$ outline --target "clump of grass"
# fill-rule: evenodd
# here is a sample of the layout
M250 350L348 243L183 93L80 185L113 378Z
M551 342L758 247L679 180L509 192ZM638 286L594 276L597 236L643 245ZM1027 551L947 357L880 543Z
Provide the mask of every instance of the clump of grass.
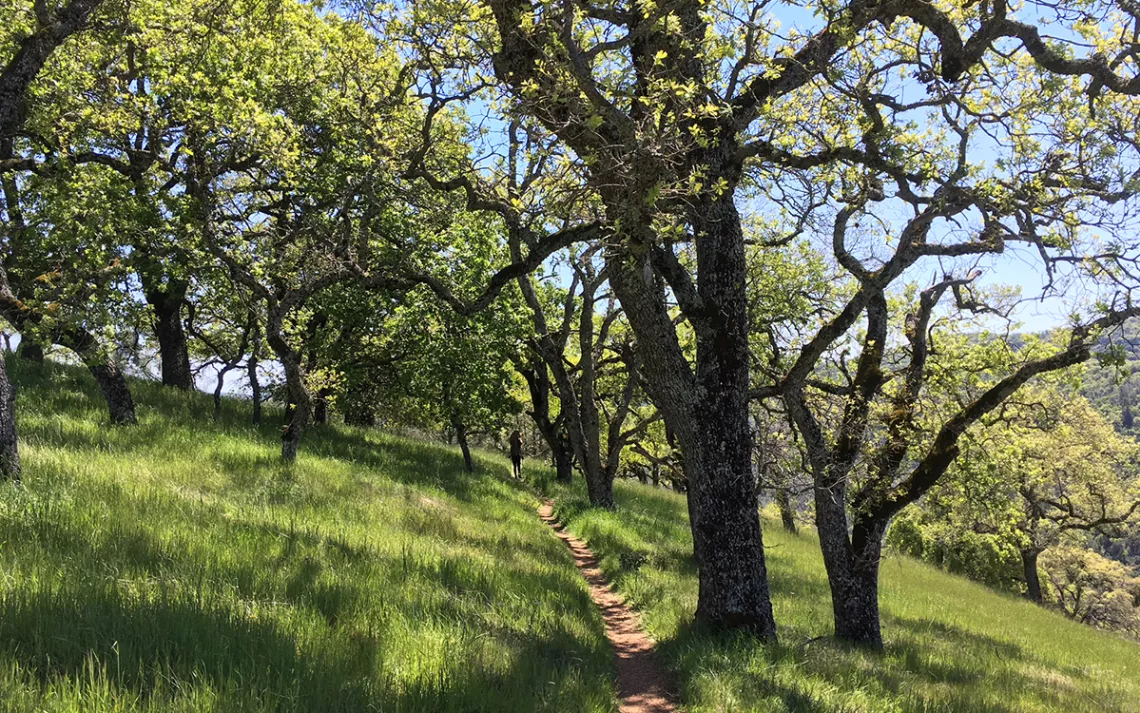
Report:
M294 467L279 464L279 415L267 414L263 428L248 426L248 404L231 402L213 423L210 399L142 382L133 384L141 412L138 428L109 428L94 386L81 369L14 362L26 487L0 485L0 711L354 711L417 712L614 711L613 671L600 619L566 550L535 517L533 495L508 479L506 462L484 454L477 475L463 473L461 457L449 449L352 428L324 427L311 432Z
M559 516L600 555L602 567L621 593L640 611L670 670L676 675L687 712L909 713L1004 713L1140 711L1140 644L1075 623L1054 612L939 571L909 558L890 557L883 564L882 610L886 648L879 654L844 646L832 639L829 589L814 535L791 536L769 521L764 535L781 645L767 648L747 636L713 636L692 626L698 589L684 496L630 482L616 483L617 512L590 510L579 488L555 490Z

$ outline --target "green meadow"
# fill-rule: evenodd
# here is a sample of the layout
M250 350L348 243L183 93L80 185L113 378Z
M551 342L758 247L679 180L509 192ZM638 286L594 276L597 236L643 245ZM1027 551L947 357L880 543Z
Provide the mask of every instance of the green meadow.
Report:
M269 412L263 428L248 426L248 404L233 400L215 424L207 396L177 394L146 381L133 383L141 420L138 427L109 429L96 388L83 370L48 364L40 369L15 361L26 487L0 486L0 711L276 711L365 711L441 713L615 710L610 659L600 620L566 549L534 515L535 496L508 479L504 461L482 459L479 475L466 475L459 453L443 447L342 427L314 429L294 467L279 463L278 415Z
M84 370L49 363L39 367L16 361L25 486L0 485L0 711L336 711L437 712L616 711L612 665L599 617L565 548L537 519L535 489L509 480L507 463L496 454L478 453L478 473L466 475L458 450L367 430L328 425L311 431L296 465L282 466L278 454L279 415L269 412L262 428L248 426L248 404L230 400L215 423L208 396L177 394L150 382L134 382L141 423L133 428L109 428L96 390ZM884 652L848 648L830 639L829 591L812 534L791 536L771 522L764 532L782 644L764 648L748 637L719 637L692 627L697 589L683 497L623 480L617 484L618 512L589 510L581 488L555 485L543 464L531 461L525 471L532 486L556 499L560 516L595 549L618 590L640 610L689 713L798 711L803 713L1140 711L1140 644L1075 624L1056 614L904 558L890 557L883 565Z

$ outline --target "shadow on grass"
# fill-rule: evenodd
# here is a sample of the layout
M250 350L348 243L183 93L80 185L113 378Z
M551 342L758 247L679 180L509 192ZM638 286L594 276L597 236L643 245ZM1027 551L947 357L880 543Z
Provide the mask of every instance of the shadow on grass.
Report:
M500 559L491 567L445 552L381 552L319 530L226 518L221 513L183 512L173 503L163 522L176 538L162 540L141 521L113 519L93 532L57 511L0 521L0 540L11 544L5 553L20 560L36 559L39 571L58 575L26 580L0 597L0 660L16 661L33 686L65 681L68 688L103 685L159 706L178 693L209 691L218 698L213 709L300 711L492 712L558 710L559 696L569 694L581 710L596 709L584 701L608 695L601 636L584 638L580 628L597 617L572 568L533 571ZM488 608L507 598L559 592L558 612L567 619L529 627L506 621ZM440 636L441 628L457 639L444 648L441 661L409 676L407 662L388 667L383 658L422 637ZM116 512L155 511L154 496L91 483L82 487L85 498L109 503ZM577 679L583 666L592 680ZM488 664L476 654L490 650ZM229 543L232 553L213 545ZM562 552L556 541L547 549Z
M0 655L17 657L23 672L44 685L64 678L95 686L104 684L142 699L156 697L168 698L204 685L227 703L267 705L278 711L347 711L388 710L433 712L543 710L544 669L566 669L581 657L580 644L568 633L517 641L516 659L524 664L501 672L480 667L474 662L450 668L444 675L403 682L392 680L377 657L385 632L381 630L335 643L300 641L280 629L276 624L223 609L203 608L181 597L166 599L159 595L127 598L110 589L12 594L0 601Z
M941 713L1012 713L1025 710L1064 711L1080 709L1121 713L1134 710L1131 703L1110 695L1095 700L1077 691L1087 673L1067 668L1068 682L1033 673L1057 670L1016 644L935 620L885 616L884 625L889 640L882 651L872 651L827 637L796 642L797 631L783 629L781 645L767 646L749 635L714 633L690 621L681 625L675 636L659 642L659 649L670 670L677 675L685 701L707 700L710 676L718 689L733 691L738 698L753 704L766 700L791 713L839 713L851 710L887 710L915 713L935 710Z

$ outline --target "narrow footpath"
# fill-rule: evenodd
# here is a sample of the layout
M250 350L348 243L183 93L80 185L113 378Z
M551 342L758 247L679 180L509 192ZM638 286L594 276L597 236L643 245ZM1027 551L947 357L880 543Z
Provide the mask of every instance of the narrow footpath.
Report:
M640 617L613 592L600 569L597 558L583 542L569 534L553 515L553 504L548 500L538 508L539 515L569 547L576 565L587 581L593 601L600 609L604 619L606 634L614 650L620 700L619 713L674 713L678 710L669 693L669 680L657 659L653 644L641 626Z

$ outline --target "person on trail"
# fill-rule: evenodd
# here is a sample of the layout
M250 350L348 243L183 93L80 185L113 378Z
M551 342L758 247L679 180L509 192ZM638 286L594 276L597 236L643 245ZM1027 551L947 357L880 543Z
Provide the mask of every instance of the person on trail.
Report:
M518 430L514 430L509 438L510 450L510 455L512 463L512 478L521 479L522 443L521 435Z

